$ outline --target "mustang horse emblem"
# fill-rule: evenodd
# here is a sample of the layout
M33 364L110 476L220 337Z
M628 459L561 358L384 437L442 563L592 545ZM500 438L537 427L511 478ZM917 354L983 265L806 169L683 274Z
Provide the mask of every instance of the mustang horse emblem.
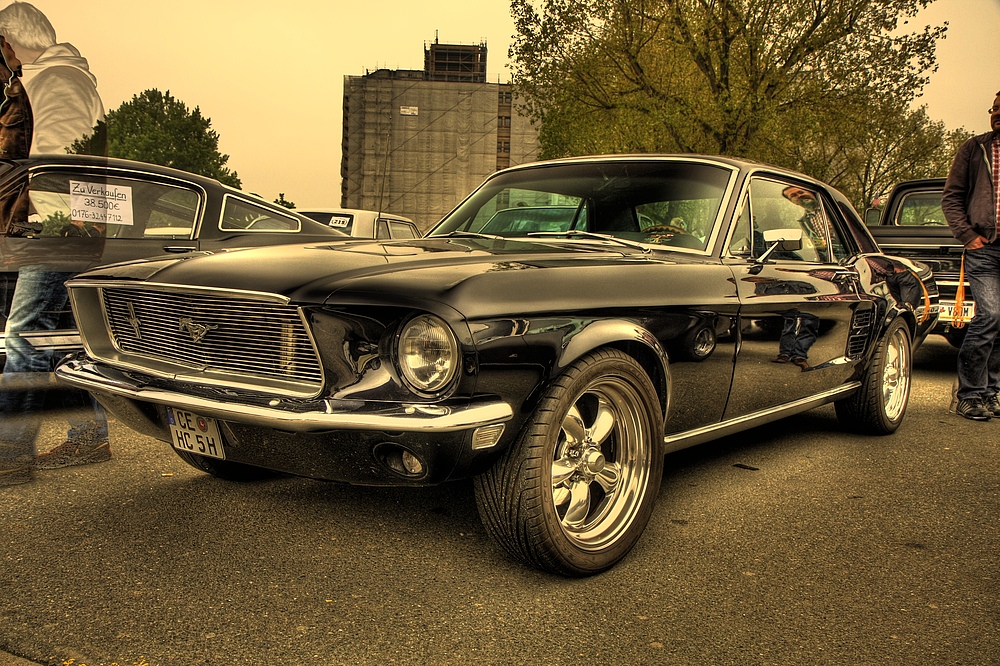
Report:
M141 320L137 317L133 303L131 301L127 303L129 318L127 320L133 329L137 340L141 340Z
M200 342L207 334L211 330L219 329L217 325L205 325L197 323L190 317L182 317L179 321L180 325L179 330L188 332L192 339L195 343Z

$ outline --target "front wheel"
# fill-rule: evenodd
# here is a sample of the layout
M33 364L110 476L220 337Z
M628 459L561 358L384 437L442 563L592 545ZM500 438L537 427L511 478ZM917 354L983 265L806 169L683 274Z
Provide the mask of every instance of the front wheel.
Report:
M477 506L487 531L513 556L546 571L569 576L589 576L613 566L632 549L648 522L659 487L663 466L663 420L659 397L649 377L636 361L618 350L601 349L579 359L551 384L516 442L493 467L475 479Z
M872 361L862 381L862 386L851 396L835 403L837 417L842 424L860 432L871 434L890 434L896 430L902 421L908 402L911 380L911 345L909 329L902 319L897 318L890 325L874 354Z

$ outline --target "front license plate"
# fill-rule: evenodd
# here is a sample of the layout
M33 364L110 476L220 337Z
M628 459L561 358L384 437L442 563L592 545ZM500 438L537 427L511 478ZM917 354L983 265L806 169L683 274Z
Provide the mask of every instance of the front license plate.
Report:
M954 303L946 303L941 305L941 318L948 321L954 321L956 313L956 308ZM965 321L970 321L975 315L975 303L974 302L963 305L963 313Z
M211 458L225 459L225 454L216 419L201 416L190 412L166 406L167 421L172 435L172 444L175 449Z

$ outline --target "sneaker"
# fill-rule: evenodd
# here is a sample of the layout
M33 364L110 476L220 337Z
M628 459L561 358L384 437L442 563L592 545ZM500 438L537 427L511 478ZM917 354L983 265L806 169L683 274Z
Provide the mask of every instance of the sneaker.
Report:
M993 415L990 409L986 407L981 399L977 398L970 398L959 400L956 411L960 415L968 419L980 421L987 421L991 419Z
M984 401L984 407L992 413L993 418L1000 418L1000 398L996 393L992 397Z
M34 465L35 469L56 469L70 466L103 462L111 459L110 443L106 440L83 443L68 441L48 452L40 454L35 457Z

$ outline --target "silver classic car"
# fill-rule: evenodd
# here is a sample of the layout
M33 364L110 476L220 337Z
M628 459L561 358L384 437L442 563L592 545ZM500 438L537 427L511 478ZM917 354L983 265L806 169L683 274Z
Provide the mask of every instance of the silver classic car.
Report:
M542 162L497 172L422 239L382 242L362 240L189 254L92 270L67 283L87 351L56 370L61 380L90 391L126 425L166 442L188 464L223 479L251 479L277 472L365 485L424 485L474 476L478 509L487 530L509 554L547 571L576 577L595 574L622 560L640 538L657 497L665 454L831 402L846 427L879 436L894 432L904 419L910 390L911 352L937 318L937 287L924 267L883 254L843 195L801 174L734 159L693 156L607 156Z
M410 218L378 211L344 208L307 208L299 211L304 215L353 237L383 239L407 239L421 237L416 225Z

